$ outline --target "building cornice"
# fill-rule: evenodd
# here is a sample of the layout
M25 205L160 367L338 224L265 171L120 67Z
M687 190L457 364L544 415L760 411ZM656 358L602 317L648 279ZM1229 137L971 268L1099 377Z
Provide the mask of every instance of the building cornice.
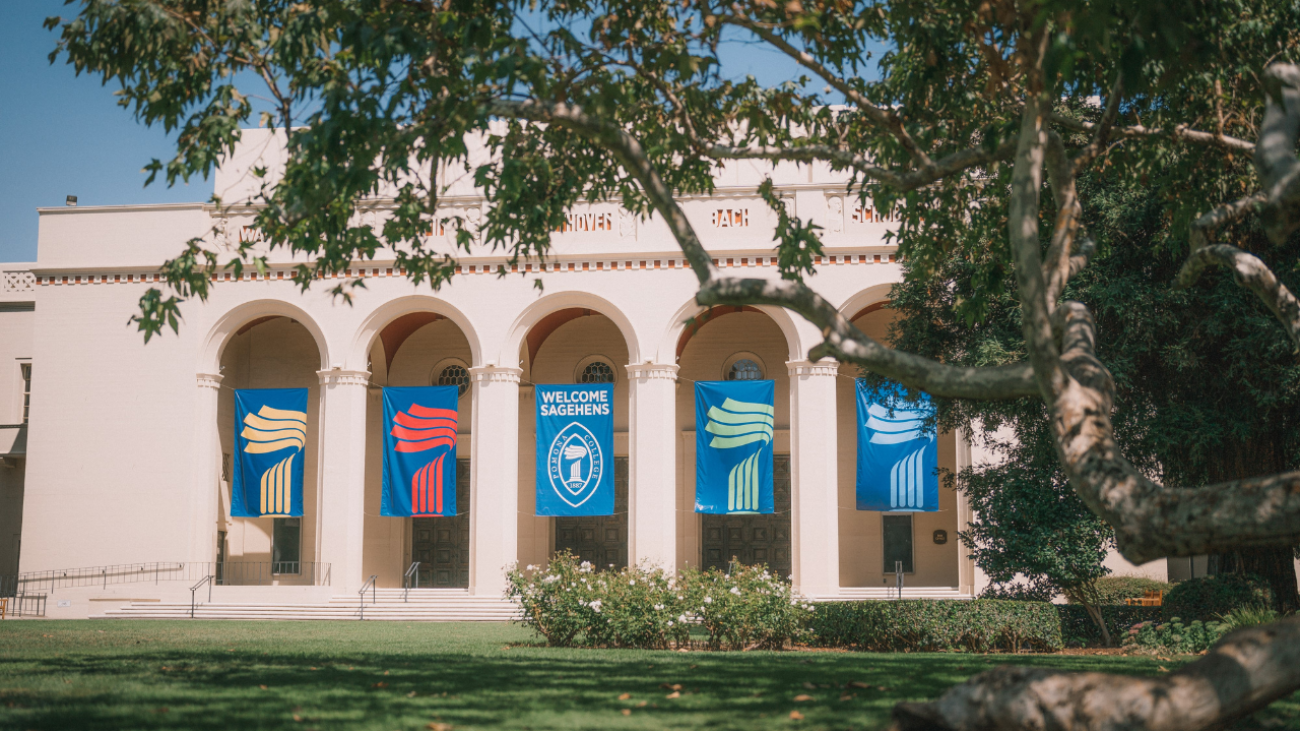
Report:
M196 379L198 387L216 390L220 389L224 376L220 374L198 373Z
M787 361L788 375L792 377L813 376L833 377L838 375L839 362L833 359L825 358L815 362L804 360Z
M661 380L676 381L679 366L673 364L647 363L625 365L629 378L637 381Z
M371 372L365 371L359 371L335 369L317 371L318 378L323 386L333 386L337 385L366 387L370 385Z
M523 370L516 367L500 367L492 365L468 368L469 375L477 382L484 383L498 382L518 384L521 380Z

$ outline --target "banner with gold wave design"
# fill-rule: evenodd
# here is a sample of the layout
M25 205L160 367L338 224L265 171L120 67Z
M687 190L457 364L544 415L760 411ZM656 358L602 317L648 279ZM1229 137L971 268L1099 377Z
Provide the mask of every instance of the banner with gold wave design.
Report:
M235 391L235 442L231 510L232 517L301 517L303 513L302 489L307 415L308 388L291 389L241 389Z

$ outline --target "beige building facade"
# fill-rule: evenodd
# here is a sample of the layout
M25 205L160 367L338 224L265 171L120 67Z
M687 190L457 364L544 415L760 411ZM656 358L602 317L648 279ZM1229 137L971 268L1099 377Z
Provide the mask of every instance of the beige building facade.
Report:
M267 274L221 275L207 301L184 302L181 329L146 342L127 322L163 262L194 236L222 255L253 232L251 206L218 209L208 204L41 209L38 261L6 265L0 301L0 420L13 428L0 430L0 574L103 568L103 587L59 588L71 606L50 606L50 616L86 616L119 600L171 596L196 575L216 573L222 587L258 584L284 601L354 592L374 575L379 587L401 587L413 562L420 585L500 597L507 565L540 563L564 548L604 564L674 567L723 564L733 556L788 571L799 591L816 598L886 596L896 585L891 559L908 552L907 593L971 597L981 581L956 536L971 517L961 495L943 488L938 512L890 515L855 510L855 368L805 356L820 339L815 327L779 308L701 308L693 302L696 281L661 221L633 219L612 204L593 203L573 212L545 263L529 261L498 277L503 253L481 245L461 257L459 274L439 291L409 283L384 252L348 271L365 283L350 305L331 300L325 281L303 293L288 278L295 261L275 251ZM725 274L776 279L772 214L756 191L769 173L788 208L822 226L825 246L813 285L868 334L884 339L890 323L889 290L900 276L886 218L845 196L845 179L817 166L765 169L741 163L720 172L714 196L685 199L684 208ZM776 383L777 513L771 516L702 516L694 512L694 382L756 375ZM609 518L565 519L534 516L534 384L613 380L618 506ZM461 386L458 447L461 516L409 520L380 516L382 387L441 384ZM235 389L301 387L309 390L303 517L295 522L229 516ZM252 164L275 166L278 147L267 133L249 129L239 152L216 174L216 191L228 205L253 195ZM469 183L452 182L445 197L449 213L478 221L486 204ZM113 568L161 563L188 565L184 575L114 585ZM960 435L942 434L939 467L957 471L981 457ZM362 219L381 222L387 202L377 199ZM464 181L463 171L444 170L445 180Z

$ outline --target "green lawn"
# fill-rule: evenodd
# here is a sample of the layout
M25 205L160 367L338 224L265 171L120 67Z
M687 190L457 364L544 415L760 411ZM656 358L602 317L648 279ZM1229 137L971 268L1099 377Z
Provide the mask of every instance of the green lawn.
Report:
M0 624L0 729L321 729L392 731L456 728L565 729L863 729L885 724L891 706L901 699L927 699L974 673L1006 661L1149 675L1180 664L1145 657L997 656L807 652L767 653L695 653L561 650L537 646L531 633L519 627L477 623L129 621L6 621ZM1285 727L1300 716L1300 696L1271 708L1250 726ZM662 684L681 684L681 697L671 698ZM871 684L869 691L856 688L842 689L850 680ZM796 709L804 720L789 717Z

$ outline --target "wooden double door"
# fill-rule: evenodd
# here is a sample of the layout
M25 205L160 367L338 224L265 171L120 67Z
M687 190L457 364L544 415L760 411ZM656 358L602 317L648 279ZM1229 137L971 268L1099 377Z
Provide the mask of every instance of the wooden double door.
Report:
M628 566L628 519L629 463L628 457L614 457L615 508L613 516L587 517L555 517L555 554L567 550L583 561L589 561L598 569L621 568Z
M716 515L706 514L701 516L703 567L714 567L725 570L733 558L745 565L764 564L778 576L784 578L792 573L790 456L774 455L774 513L767 515Z
M420 562L418 586L424 588L469 588L469 557L470 459L457 459L456 485L457 515L453 517L412 518L412 560Z

